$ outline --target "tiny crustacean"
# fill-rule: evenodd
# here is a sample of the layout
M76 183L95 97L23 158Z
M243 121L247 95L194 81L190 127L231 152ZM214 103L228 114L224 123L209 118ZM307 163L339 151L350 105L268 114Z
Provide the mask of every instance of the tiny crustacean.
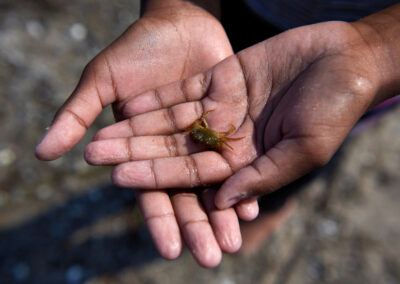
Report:
M233 138L226 137L236 130L235 126L231 124L230 130L223 132L218 132L210 128L209 127L207 122L205 118L208 114L215 110L209 110L203 114L201 118L193 122L191 126L186 130L190 131L189 134L190 137L193 142L204 145L212 149L217 151L221 151L223 145L225 145L232 150L234 149L226 142L229 141L239 140L245 137Z

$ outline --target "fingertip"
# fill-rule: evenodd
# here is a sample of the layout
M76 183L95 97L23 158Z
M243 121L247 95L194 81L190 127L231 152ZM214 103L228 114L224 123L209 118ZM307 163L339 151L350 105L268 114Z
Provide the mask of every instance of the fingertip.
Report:
M191 223L185 226L183 233L184 238L187 245L193 256L199 265L205 268L211 268L217 266L221 262L222 258L222 252L220 247L213 233L212 229L210 225L203 222L197 223Z
M239 202L235 207L237 214L241 220L246 221L251 221L258 217L259 212L259 208L257 199L253 197L246 199Z
M146 220L146 225L149 231L150 235L157 250L162 257L169 260L173 260L179 257L181 253L183 248L182 241L179 228L176 222L174 215L170 214L166 214L168 215L163 215L152 217ZM155 202L160 200L156 195ZM156 210L158 210L164 206L160 205Z
M240 248L242 243L240 228L237 215L233 209L231 208L221 211L220 210L212 212L209 212L209 216L213 231L216 239L218 243L221 250L226 253L233 253L237 252Z
M34 150L35 157L40 160L47 161L47 158L44 151L43 152L43 148L42 144L44 137L41 142L38 144L36 146Z
M44 161L51 161L56 159L63 155L66 151L63 151L64 146L60 147L60 144L56 142L52 141L51 137L49 138L47 133L43 138L41 142L36 146L34 152L37 159Z
M157 250L162 257L169 260L176 259L182 253L183 245L181 234L172 206L170 198L167 192L164 191L154 190L145 191L135 190L137 199L143 219L153 242Z
M215 204L218 209L225 209L233 206L242 200L250 198L255 195L254 192L254 187L259 185L259 173L255 172L253 168L249 167L245 167L238 171L232 176L226 180L218 191L215 197Z
M127 187L130 185L127 185L123 174L125 170L126 166L124 164L120 164L116 166L115 166L111 173L111 180L114 185L121 187Z
M94 165L96 164L96 160L95 157L96 157L95 153L95 149L93 143L91 143L87 145L84 150L84 158L86 162L90 165Z
M243 200L249 198L248 194L245 192L233 193L235 194L229 193L230 192L226 193L225 192L221 190L216 194L215 199L215 205L219 210L223 210L231 207Z
M219 238L220 239L219 243L222 250L226 253L233 253L237 252L240 248L242 244L242 239L239 227L237 232L230 232Z
M180 255L182 251L182 244L180 239L171 239L173 240L169 240L169 243L165 245L161 246L159 245L157 249L162 257L168 260L173 260L177 259Z
M84 152L84 158L87 163L91 165L110 165L125 161L123 158L125 153L121 149L120 144L120 140L104 140L102 141L94 141L90 143L85 147Z
M203 254L201 258L196 258L198 264L205 268L213 268L217 266L221 263L222 259L222 253L220 249L213 249L215 250L210 250L206 253Z
M58 114L56 121L52 125L40 143L36 146L35 150L35 154L38 159L46 161L49 161L57 159L70 150L78 143L85 133L87 128L80 123L75 116L67 112Z
M241 247L242 241L238 219L236 214L233 208L229 208L225 210L220 210L216 209L214 204L215 190L205 190L202 195L203 199L203 203L208 214L210 223L211 225L217 241L222 251L226 253L233 253L238 251Z

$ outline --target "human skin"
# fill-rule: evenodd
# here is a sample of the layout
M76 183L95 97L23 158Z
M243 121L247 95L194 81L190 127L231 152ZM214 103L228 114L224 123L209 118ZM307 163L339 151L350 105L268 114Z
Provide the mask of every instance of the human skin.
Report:
M327 22L293 29L260 43L229 57L209 70L187 79L148 91L136 97L126 104L126 109L133 117L99 131L95 137L103 140L91 143L86 149L86 159L93 164L119 164L113 171L113 180L117 185L143 188L196 187L206 184L223 183L215 197L215 205L221 209L228 208L243 199L268 193L327 163L361 116L369 109L400 92L400 23L400 4L353 23L339 22ZM209 125L218 131L226 131L231 123L238 129L231 137L246 137L240 140L230 142L235 151L225 149L220 152L209 151L192 143L183 131L208 110L216 110L207 117Z
M79 83L71 96L60 109L45 137L36 149L37 158L44 160L53 160L68 152L82 137L88 128L105 106L113 103L113 111L118 122L131 116L125 105L139 93L167 83L186 78L209 68L232 54L232 49L223 28L215 18L205 11L189 3L163 0L161 1L144 1L142 17L113 43L94 58L86 67ZM233 253L241 247L241 238L238 217L245 220L254 219L258 213L258 205L255 199L249 199L232 208L217 210L214 204L215 188L205 187L196 191L183 189L166 191L159 189L144 191L136 191L139 205L144 219L154 242L161 255L168 259L174 259L181 253L183 244L181 236L199 264L206 267L216 266L221 260L222 252Z
M213 183L223 183L215 198L215 205L221 209L227 208L245 198L270 192L293 180L307 172L326 163L364 112L369 108L399 92L399 42L399 4L355 23L332 22L303 27L286 32L232 56L208 70L193 77L146 92L124 103L124 113L131 118L102 130L96 136L96 141L88 145L85 154L87 161L93 164L118 164L113 173L113 181L119 185L143 188L143 193L149 188L190 187ZM226 131L231 123L238 129L231 137L247 137L238 141L231 141L234 151L224 150L220 153L207 151L189 141L182 131L204 112L211 109L216 109L207 119L211 127L220 131ZM38 156L57 153L56 127L52 127L48 136L37 150ZM60 114L58 122L69 124ZM216 264L209 261L203 266L212 266ZM69 116L71 123L76 123L75 118Z

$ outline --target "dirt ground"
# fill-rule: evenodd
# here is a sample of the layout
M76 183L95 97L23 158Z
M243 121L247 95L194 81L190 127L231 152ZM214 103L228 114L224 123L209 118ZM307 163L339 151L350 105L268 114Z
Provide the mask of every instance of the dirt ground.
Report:
M220 267L207 270L199 267L186 250L177 261L162 260L155 250L138 215L132 190L114 187L109 180L110 168L89 167L82 159L83 147L98 128L113 123L110 108L99 118L81 143L64 157L49 163L37 161L33 154L34 147L51 121L53 114L73 89L83 68L91 58L120 34L138 15L139 1L119 0L115 1L101 0L72 1L50 0L23 1L1 0L0 5L0 143L0 283L188 283L216 283L220 284L251 283L400 283L400 108L393 109L376 124L348 139L332 162L320 172L318 176L306 184L299 195L299 205L294 214L256 254L249 256L225 255Z

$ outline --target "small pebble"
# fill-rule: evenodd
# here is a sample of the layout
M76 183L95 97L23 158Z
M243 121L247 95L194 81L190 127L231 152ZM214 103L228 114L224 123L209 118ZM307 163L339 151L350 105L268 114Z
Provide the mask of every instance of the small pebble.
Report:
M11 165L16 159L16 155L14 151L10 148L0 149L0 166L4 166L3 167Z
M27 32L32 38L39 39L43 36L44 32L44 28L42 24L39 21L33 20L26 22L26 28Z
M77 41L81 41L85 39L87 35L87 29L83 24L79 23L75 23L70 27L69 31L71 38Z
M321 234L328 237L332 237L338 234L338 226L336 221L328 219L324 219L326 220L323 220L319 223L318 230Z
M225 278L221 280L220 284L234 284L237 283L233 280L229 278Z

